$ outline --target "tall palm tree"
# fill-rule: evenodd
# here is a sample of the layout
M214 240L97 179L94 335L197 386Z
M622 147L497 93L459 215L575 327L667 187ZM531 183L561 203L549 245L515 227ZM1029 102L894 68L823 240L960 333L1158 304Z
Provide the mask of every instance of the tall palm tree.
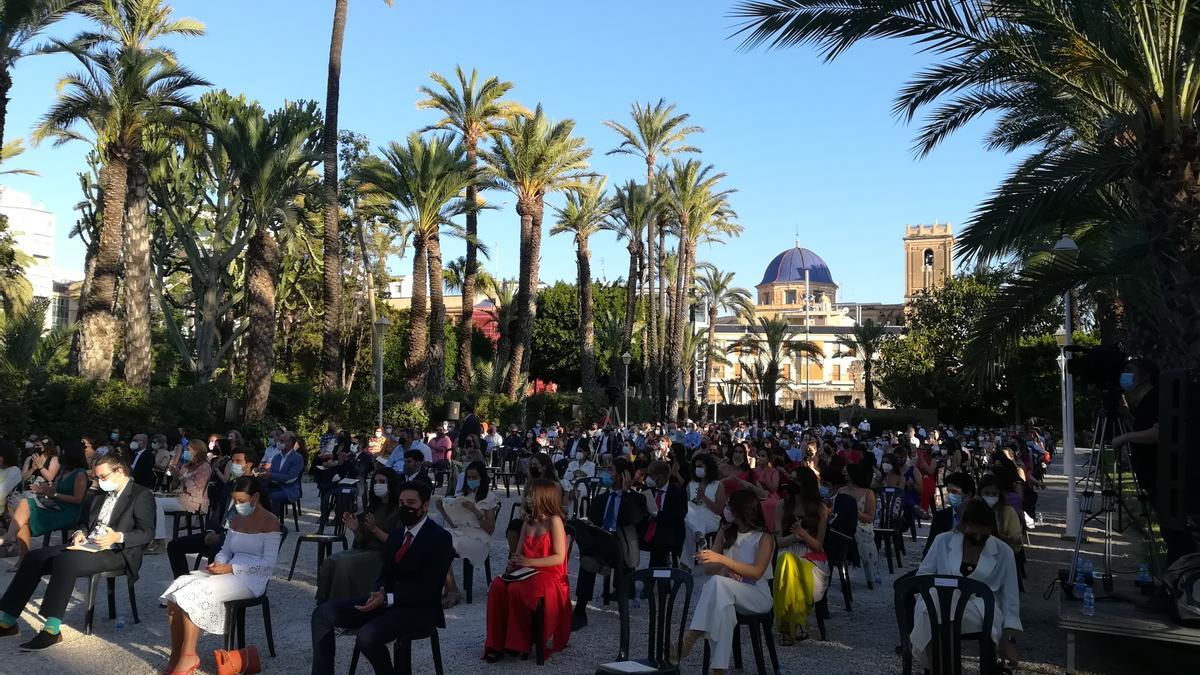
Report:
M733 286L734 273L719 271L714 265L703 263L697 266L699 272L696 278L696 287L707 308L707 321L706 350L708 355L701 390L702 401L707 400L713 368L716 364L714 357L716 353L715 344L716 321L720 312L731 312L740 319L748 321L754 316L754 306L750 292L745 288Z
M469 167L473 173L477 168L479 143L501 132L505 122L529 112L518 103L500 100L513 87L512 83L492 77L479 84L477 71L472 69L469 78L460 66L456 66L457 87L438 72L429 75L441 90L423 86L419 90L426 98L416 103L419 109L435 109L445 116L425 130L441 129L450 130L457 134L465 148ZM461 288L463 302L458 324L458 355L456 366L455 385L462 391L469 391L472 383L470 341L477 277L479 273L478 254L478 235L479 185L473 184L467 187L466 204L466 253Z
M616 233L619 240L624 240L629 254L629 269L627 274L623 329L617 354L629 353L632 345L638 298L638 283L647 267L646 249L642 239L657 213L658 201L652 188L646 185L640 185L631 180L624 185L617 187L610 216L603 228ZM625 382L625 370L627 366L621 361L614 370L617 382Z
M612 209L611 201L605 195L606 180L602 177L592 179L577 187L568 191L565 206L556 210L558 217L556 224L550 229L550 234L572 234L575 241L577 257L577 279L580 301L580 359L582 386L586 392L597 390L595 342L595 325L590 262L589 238L601 230Z
M425 139L418 133L412 133L404 145L394 142L381 149L382 158L369 158L360 166L358 179L366 192L391 199L410 222L414 252L413 269L413 289L406 369L410 394L415 400L422 400L427 389L439 393L444 387L444 360L437 359L433 349L434 343L444 342L445 307L442 298L444 284L439 231L467 208L463 196L467 187L478 180L478 173L469 167L463 145L454 143L450 134Z
M688 124L689 114L675 114L676 104L661 99L655 104L634 102L631 107L632 129L610 119L603 123L618 133L623 142L606 154L627 154L642 158L646 164L647 178L646 184L656 195L658 184L655 180L655 169L658 159L681 153L700 153L699 149L686 143L688 135L704 132L702 127ZM661 246L664 223L660 217L657 223L651 221L646 228L647 254L648 342L649 364L649 379L652 389L662 389L659 374L662 369L662 353L665 342L665 317L660 315L666 302L664 284L659 282L659 296L655 292L655 270L664 253Z
M889 336L884 326L875 324L872 319L868 319L861 324L856 325L851 333L847 335L839 335L836 340L839 349L831 356L835 358L848 356L861 358L863 365L864 387L864 396L867 409L874 409L873 372L875 362Z
M31 53L30 44L39 34L71 12L96 0L5 0L0 6L0 148L4 147L4 133L9 91L12 86L11 72L17 61Z
M489 169L516 198L516 210L520 218L520 275L516 301L517 315L516 324L511 331L511 344L504 390L509 397L517 398L522 374L528 370L530 359L527 354L531 340L536 306L544 200L549 193L581 186L588 176L587 169L591 150L585 147L584 139L572 136L575 123L568 119L555 123L549 122L539 104L532 116L515 119L506 126L504 134L497 137L494 147L481 155Z
M338 122L343 45L349 0L335 0L328 64L326 100L322 142L323 160L323 278L322 293L324 304L322 352L322 391L341 388L341 289L343 282L341 271L341 246L338 164ZM390 7L394 0L383 0Z
M209 84L178 64L172 50L148 45L161 36L202 34L204 26L190 19L175 20L159 0L108 0L80 7L81 13L97 25L97 30L80 33L73 41L51 40L52 51L65 52L80 62L82 70L59 79L59 97L34 130L35 143L52 137L56 145L85 137L73 127L82 123L95 135L94 143L105 161L100 178L105 201L91 280L86 297L81 298L79 313L79 374L86 379L103 380L111 377L116 329L114 314L122 257L122 245L125 241L127 312L127 379L136 386L148 385L150 361L149 316L149 239L145 216L148 206L143 158L143 134L146 128L170 117L174 111L190 106L189 89ZM127 204L135 217L127 219ZM132 171L134 192L129 192Z
M1129 2L1113 0L1066 0L1049 4L1035 0L983 3L960 0L856 0L838 3L761 0L741 3L733 13L744 20L745 44L784 47L812 42L831 59L865 38L897 37L932 46L938 62L914 76L897 97L895 112L909 119L933 106L918 136L915 148L924 155L968 121L986 113L996 121L986 141L990 149L1033 149L974 216L961 238L961 254L993 259L1048 239L1046 230L1102 227L1117 236L1103 243L1127 244L1131 232L1142 240L1131 247L1101 247L1096 257L1121 261L1127 270L1147 270L1158 301L1143 303L1131 293L1123 302L1138 329L1139 352L1161 354L1166 365L1183 368L1200 366L1200 287L1190 282L1200 264L1194 221L1200 199L1200 30L1192 3ZM1078 281L1079 272L1043 266L1021 282L1030 299L1056 298L1042 281Z
M674 158L671 170L667 175L667 190L664 196L664 207L670 214L679 242L676 275L671 305L672 311L666 348L667 398L667 414L673 418L677 414L678 390L675 384L683 375L682 349L687 322L696 261L696 249L699 241L719 241L721 235L740 233L741 227L728 220L736 215L729 207L727 198L734 190L719 190L718 185L726 176L722 173L713 173L712 167L691 159L684 161Z
M276 300L282 257L279 239L303 220L303 205L317 194L317 185L314 171L321 157L318 147L322 125L316 105L310 103L289 103L265 118L253 108L244 116L237 117L218 137L228 154L231 167L237 178L238 198L242 201L241 215L246 221L244 229L250 236L246 254L244 279L248 321L246 338L245 417L246 421L258 421L264 416L274 373L275 354Z
M772 417L775 409L776 396L782 377L782 364L795 357L803 357L820 360L824 355L819 345L811 341L799 339L795 330L785 319L774 317L757 317L757 326L740 340L738 345L744 353L755 357L760 370L756 376L763 398L769 403Z

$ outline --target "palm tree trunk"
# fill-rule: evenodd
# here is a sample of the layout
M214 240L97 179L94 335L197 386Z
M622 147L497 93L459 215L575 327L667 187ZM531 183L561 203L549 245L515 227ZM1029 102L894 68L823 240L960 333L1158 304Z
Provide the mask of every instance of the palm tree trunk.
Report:
M428 390L431 394L442 394L445 389L445 330L446 312L444 298L444 282L439 234L435 230L429 238L426 254L429 275L428 279L430 292L429 339L429 348L428 352L429 370L427 378Z
M428 311L428 283L427 240L419 233L413 233L413 286L410 310L410 327L408 339L408 352L406 361L407 383L411 400L423 401L429 364L427 351L428 347L429 316Z
M640 240L631 240L628 245L630 259L626 287L625 311L620 350L615 359L614 366L615 379L612 383L624 389L627 385L627 367L620 356L630 352L637 305L637 290L639 278Z
M462 392L472 391L472 360L471 341L473 325L474 301L477 270L477 250L476 241L478 230L478 213L472 208L466 215L466 232L467 236L465 268L462 286L462 306L457 331L457 345L458 355L456 367L456 387ZM469 170L473 173L477 166L477 148L474 142L467 144L466 153ZM466 203L473 207L477 204L478 187L473 183L466 189Z
M687 366L683 362L683 342L686 325L689 254L690 254L688 242L681 238L678 249L676 279L672 294L672 312L668 330L667 406L666 413L669 419L675 419L678 413L679 395L679 383ZM680 225L681 231L686 231L688 223L684 222Z
M82 307L82 301L89 296L96 264L96 254L97 242L89 242L85 255L84 275L81 287L80 304ZM78 376L80 372L80 330L75 330L73 334L70 348L68 354L66 368L66 375ZM77 321L81 318L77 315Z
M5 124L8 103L9 99L8 95L12 85L11 76L7 68L0 68L0 148L3 148Z
M540 213L535 216L541 203L533 197L518 200L517 211L521 218L520 245L520 275L516 300L517 310L511 338L511 354L509 360L509 368L505 381L504 392L512 399L518 398L521 375L528 370L526 346L531 335L536 307L538 260L540 253Z
M149 311L150 305L150 236L147 222L149 205L148 194L148 175L142 150L136 147L131 154L128 170L128 189L124 229L125 283L124 305L125 313L125 359L124 374L126 383L132 387L147 390L150 381L152 358Z
M373 360L382 356L382 345L377 345L377 338L374 324L378 317L376 305L376 294L374 286L374 275L368 255L363 223L361 219L356 218L354 226L363 266L363 272L368 312L370 343L372 351L372 374L373 380L378 370L378 364ZM351 389L352 382L346 382L347 391ZM376 382L376 391L380 383ZM357 214L357 203L354 210Z
M117 328L114 312L117 298L118 280L121 270L121 245L128 177L129 151L114 144L107 147L108 161L101 172L104 195L104 211L98 237L97 251L93 276L87 297L81 298L79 313L79 373L84 379L96 381L107 380L111 377Z
M594 311L591 284L590 259L587 238L583 237L578 239L577 250L578 280L580 304L580 362L582 385L585 392L592 392L598 388L596 376Z
M658 382L659 345L656 327L658 319L658 314L656 288L656 266L662 262L657 257L653 222L648 222L647 227L647 239L646 292L645 296L647 308L646 337L644 348L647 357L646 374L646 381L649 389L648 394L652 402L657 401ZM657 410L656 402L653 408Z
M712 373L714 366L715 334L715 323L717 316L717 307L713 298L709 298L709 305L707 309L707 316L708 322L706 339L705 368L701 391L700 406L708 404L708 394L712 381Z
M864 395L867 410L874 410L873 378L873 370L872 355L866 354L863 359Z
M666 255L666 218L665 214L658 218L657 236L658 240L658 252L660 259L658 270L659 293L658 320L656 324L659 364L658 370L659 376L659 390L657 399L661 416L669 415L668 404L668 399L670 395L671 381L670 367L668 363L669 356L667 327L669 318L667 269L660 263Z
M323 208L323 296L324 300L321 390L328 391L340 388L341 306L341 251L338 194L338 176L337 155L341 60L347 12L348 0L336 0L329 54L325 119L322 140L324 165L323 188L324 203Z
M247 422L258 421L264 417L271 386L275 362L274 348L276 287L280 262L280 250L274 235L264 225L258 224L258 230L249 243L246 255L245 290L249 325L246 340L245 417Z

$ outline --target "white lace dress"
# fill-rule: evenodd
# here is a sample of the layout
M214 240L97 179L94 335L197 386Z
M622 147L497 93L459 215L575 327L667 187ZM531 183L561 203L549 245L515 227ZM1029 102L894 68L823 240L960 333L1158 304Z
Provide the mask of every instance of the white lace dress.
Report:
M496 509L500 504L498 494L494 491L490 491L484 500L476 502L473 496L460 495L443 499L441 505L455 526L446 528L452 536L453 547L460 557L469 559L475 567L482 565L490 551L490 535L482 529L479 519L466 506L466 502L475 502L476 507L481 513Z
M231 574L213 575L200 571L177 578L161 596L162 600L173 602L181 608L198 627L210 634L224 634L225 620L225 601L252 598L263 594L275 568L281 536L281 532L263 533L243 533L230 529L227 534L224 544L213 562L232 564L233 570Z

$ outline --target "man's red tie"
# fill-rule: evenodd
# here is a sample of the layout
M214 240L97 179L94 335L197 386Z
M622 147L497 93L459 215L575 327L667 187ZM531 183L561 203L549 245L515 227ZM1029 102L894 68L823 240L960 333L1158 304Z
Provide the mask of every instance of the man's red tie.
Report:
M644 539L646 543L650 543L652 540L656 530L657 520L657 515L649 524L646 531ZM661 511L665 491L657 489L655 497L657 508Z
M401 547L399 548L395 557L395 562L398 563L403 559L410 547L414 538L412 532L407 530Z

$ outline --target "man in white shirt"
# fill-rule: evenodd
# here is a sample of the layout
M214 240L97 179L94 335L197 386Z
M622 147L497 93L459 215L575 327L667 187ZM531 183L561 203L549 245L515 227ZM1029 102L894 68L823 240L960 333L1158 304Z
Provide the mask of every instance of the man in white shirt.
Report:
M484 438L489 452L495 450L503 445L503 437L499 432L497 426L493 424L490 427L488 433Z
M425 462L432 463L433 461L433 457L432 448L425 442L423 433L418 430L413 430L413 441L409 449L415 450L419 450L425 458Z
M869 434L871 430L871 426L867 418L864 418L858 425L858 430L864 434Z

